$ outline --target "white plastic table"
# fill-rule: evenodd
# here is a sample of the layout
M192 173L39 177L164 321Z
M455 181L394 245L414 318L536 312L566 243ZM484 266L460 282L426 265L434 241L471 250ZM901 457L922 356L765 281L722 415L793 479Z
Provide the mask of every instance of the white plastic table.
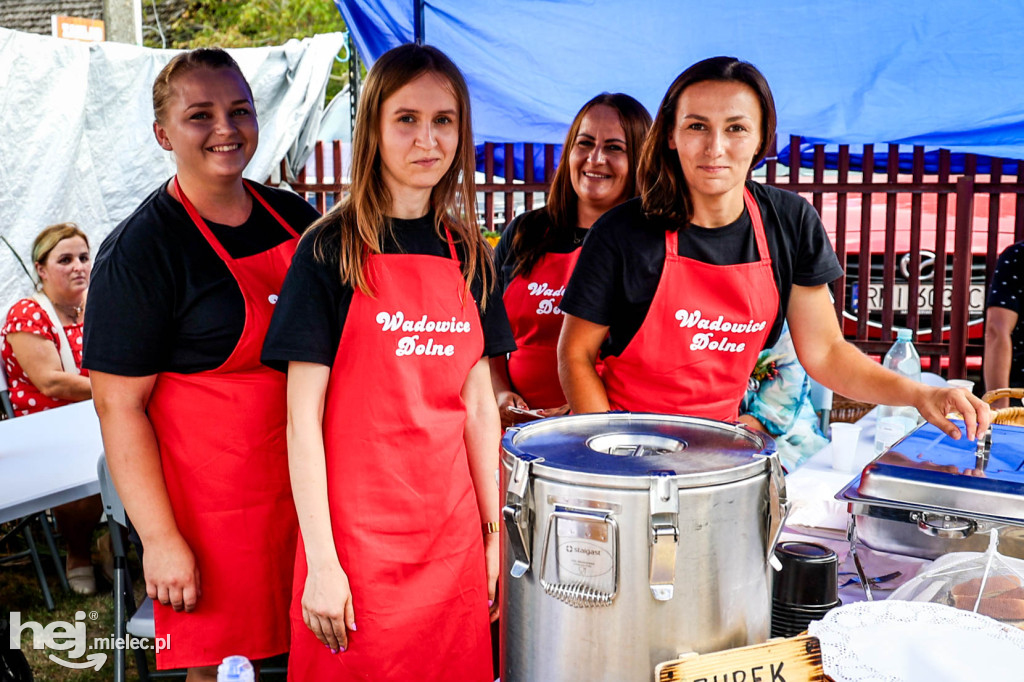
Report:
M832 448L830 443L825 446L801 467L786 476L787 495L792 505L781 540L807 540L831 547L839 555L841 571L853 571L853 561L848 555L847 531L849 520L848 504L835 499L835 495L854 479L875 457L874 446L877 407L869 412L857 422L861 427L852 474L832 469ZM873 551L858 544L858 551L869 575L876 576L900 570L903 575L898 579L889 582L884 586L891 588L909 580L928 561L920 559ZM839 591L844 603L863 600L865 595L858 586L853 585ZM931 372L922 375L922 382L935 386L945 386L945 380ZM889 590L877 590L874 599L883 599L889 594Z
M97 462L103 448L98 419L92 401L90 400L0 422L0 523L34 514L55 506L87 497L99 492Z
M87 497L99 492L97 462L103 448L98 418L90 400L0 422L0 523L20 519L29 547L29 551L48 609L54 610L54 602L47 583L29 524L46 509ZM62 589L68 589L62 563L45 520L40 517Z

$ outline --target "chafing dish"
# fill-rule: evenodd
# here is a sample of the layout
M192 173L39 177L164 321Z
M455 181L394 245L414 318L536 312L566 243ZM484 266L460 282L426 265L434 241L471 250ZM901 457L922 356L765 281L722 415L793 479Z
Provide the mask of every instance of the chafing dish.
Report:
M836 495L836 499L849 502L851 517L850 535L866 546L876 550L931 559L952 551L984 551L988 544L988 531L994 528L999 532L1001 554L1024 558L1024 427L996 425L977 442L951 439L931 424L924 424L913 431L865 467L861 474Z

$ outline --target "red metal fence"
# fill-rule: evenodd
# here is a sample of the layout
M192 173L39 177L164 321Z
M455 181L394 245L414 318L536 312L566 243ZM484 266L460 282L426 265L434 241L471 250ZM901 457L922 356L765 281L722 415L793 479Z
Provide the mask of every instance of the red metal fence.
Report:
M997 256L1007 245L1024 239L1024 161L965 156L963 172L953 173L951 153L940 150L936 168L926 168L924 147L903 148L903 159L911 153L910 169L901 169L899 145L865 145L860 148L838 147L832 169L827 168L825 146L814 146L811 163L802 162L799 154L793 154L787 167L772 156L754 175L754 179L805 195L821 216L846 274L834 284L835 309L847 337L866 352L882 354L894 338L893 328L904 326L916 330L916 344L928 368L959 378L978 364L983 350L983 301ZM503 144L503 168L495 169L495 143L485 144L484 181L477 186L482 198L480 222L486 230L500 230L516 213L534 208L535 193L545 193L555 168L555 145L543 145L543 177L535 177L533 166L527 162L523 181L506 182L512 175L515 145ZM347 187L337 182L325 168L341 169L341 144L337 141L326 148L319 142L314 153L313 178L302 172L291 187L306 195L323 211L341 198ZM535 145L522 145L525 159L533 159ZM800 150L801 138L792 137L789 149ZM884 171L875 158L886 153ZM979 166L989 171L979 175Z

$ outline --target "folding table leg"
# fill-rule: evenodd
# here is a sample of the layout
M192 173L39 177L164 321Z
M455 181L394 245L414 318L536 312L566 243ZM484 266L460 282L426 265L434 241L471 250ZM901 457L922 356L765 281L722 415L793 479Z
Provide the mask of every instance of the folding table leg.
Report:
M152 679L149 673L148 662L144 651L140 649L134 649L136 664L140 682L148 682Z
M115 556L114 584L113 589L114 603L115 642L125 642L126 632L125 578L126 565L124 556ZM115 646L114 657L114 682L125 682L126 655L125 650L122 646Z
M62 589L65 593L70 592L70 587L67 580L63 562L59 553L51 530L49 521L44 510L38 516L42 529L42 532L52 556L55 570Z
M26 524L23 529L24 535L29 546L29 551L44 597L48 610L55 611L55 604L49 589L38 552L30 526Z

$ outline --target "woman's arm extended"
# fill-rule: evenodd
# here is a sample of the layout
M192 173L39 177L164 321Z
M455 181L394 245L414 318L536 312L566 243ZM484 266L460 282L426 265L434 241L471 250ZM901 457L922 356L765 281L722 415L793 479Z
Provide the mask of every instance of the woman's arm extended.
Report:
M66 400L75 402L89 399L93 395L89 378L75 373L64 371L57 348L50 340L37 334L22 332L17 332L6 335L14 354L29 380L39 391L49 398Z
M322 427L326 392L331 370L327 365L303 362L290 362L288 366L287 395L287 433L289 466L292 490L305 549L308 571L301 603L304 622L320 641L334 652L348 648L347 630L356 630L351 593L347 577L340 564L333 535L328 497L325 453Z
M843 338L826 286L807 287L794 285L791 293L787 317L799 360L811 377L837 392L854 400L891 405L913 405L923 417L954 439L960 438L960 430L944 416L952 411L963 415L969 439L975 439L978 432L988 428L992 417L988 406L968 392L953 388L937 388L909 380L871 360Z
M601 412L607 412L610 408L605 388L595 368L596 362L601 345L608 334L609 328L566 313L558 343L558 368L560 381L571 411L575 414Z
M488 358L482 358L472 368L460 393L467 410L467 417L464 435L471 476L477 499L481 523L499 522L499 499L496 475L498 464L498 451L500 440L500 424L491 384ZM499 533L488 533L483 536L487 572L488 590L492 621L498 616L495 602L496 586L499 568Z
M143 560L147 591L149 597L180 611L193 611L201 594L200 574L193 553L177 528L167 491L156 436L145 410L157 376L129 377L93 371L91 377L96 410L99 417L108 467L119 495L145 549Z

